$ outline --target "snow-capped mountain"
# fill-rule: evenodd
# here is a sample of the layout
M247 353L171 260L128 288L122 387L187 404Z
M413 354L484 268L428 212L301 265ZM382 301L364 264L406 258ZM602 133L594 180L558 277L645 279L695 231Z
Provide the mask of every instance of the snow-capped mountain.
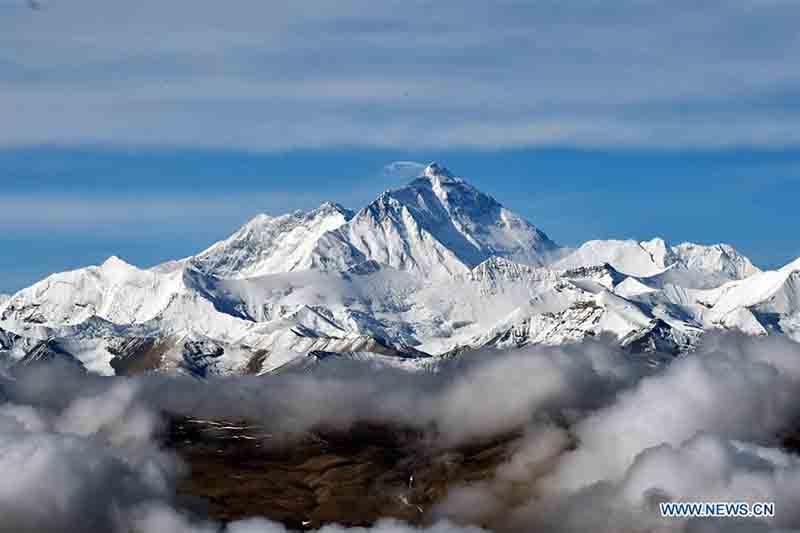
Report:
M432 162L419 177L404 187L387 191L355 214L337 204L328 202L314 210L275 217L260 214L230 237L182 262L192 262L201 271L222 278L243 278L310 269L345 270L368 260L420 275L447 275L462 274L490 257L505 257L524 264L541 265L557 247L544 233L488 196L437 164ZM180 263L169 263L156 268L165 272L177 267Z
M356 213L330 202L310 211L278 216L258 215L230 237L193 256L144 270L113 257L101 265L53 275L0 301L0 368L59 358L95 373L186 372L202 376L216 373L259 374L287 368L304 368L327 352L402 361L402 367L428 368L437 357L485 347L500 349L531 344L560 344L604 336L634 352L665 355L690 352L706 330L733 329L756 335L781 334L800 341L800 259L777 271L761 271L729 245L668 244L660 238L649 241L590 241L570 252L561 249L539 229L439 165L433 163L408 185L387 191Z
M338 228L353 218L352 212L335 203L326 202L316 209L306 212L297 211L291 214L274 217L262 214L251 220L232 236L215 244L190 260L203 272L222 278L243 278L297 270L304 270L320 266L320 259L317 255L316 244L324 234Z
M743 280L725 284L718 288L698 293L697 301L708 308L704 315L709 322L739 329L756 334L766 334L772 331L783 331L794 337L798 332L797 327L800 316L800 258L776 271L760 272Z
M652 277L654 282L662 283L670 283L697 288L708 288L717 286L727 281L743 279L760 271L745 257L741 255L729 244L702 245L693 243L685 243L675 246L670 246L662 239L656 238L649 241L619 240L598 240L588 241L556 262L553 266L560 268L570 268L607 263L626 274L639 277Z
M522 264L541 265L557 247L542 231L507 209L491 197L477 190L463 179L453 175L445 168L434 163L425 168L422 176L401 188L387 191L362 210L347 224L324 236L320 249L326 251L343 247L354 248L365 258L402 270L421 275L452 275L465 273L490 257L505 257Z
M596 240L588 241L553 265L558 268L573 268L607 263L620 271L633 276L651 276L662 272L675 261L674 254L671 248L661 239L656 238L650 241L618 240Z
M739 254L732 246L725 244L719 244L707 246L690 243L684 243L671 248L677 262L686 270L712 276L720 276L729 280L736 280L743 279L761 271L751 263L749 259Z
M9 298L0 315L0 319L26 323L57 324L69 325L82 322L93 316L102 317L114 323L123 324L148 321L169 305L173 294L181 283L181 272L176 272L166 276L138 269L113 256L101 265L52 275Z

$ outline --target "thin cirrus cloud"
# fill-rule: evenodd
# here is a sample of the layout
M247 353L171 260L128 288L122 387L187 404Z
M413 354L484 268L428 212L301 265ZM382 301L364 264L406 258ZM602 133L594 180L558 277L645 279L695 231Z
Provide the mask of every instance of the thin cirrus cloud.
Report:
M129 198L98 197L82 198L55 196L17 195L0 198L0 230L6 231L38 233L44 231L53 232L82 230L93 230L106 225L122 228L140 223L153 224L167 223L174 226L183 223L197 225L199 218L208 222L232 219L241 222L248 212L254 215L265 210L272 213L303 207L316 199L312 196L295 193L274 192L269 194L240 194L214 198L201 197Z
M265 151L321 147L459 147L489 149L538 145L714 148L728 146L783 147L800 144L797 107L800 91L800 67L788 59L800 52L792 21L800 14L798 4L784 1L684 2L563 3L559 2L367 2L305 3L241 2L234 7L210 1L142 2L114 6L94 0L42 3L42 9L30 10L25 2L6 0L0 6L0 94L0 113L12 127L0 131L0 146L86 143L230 148Z

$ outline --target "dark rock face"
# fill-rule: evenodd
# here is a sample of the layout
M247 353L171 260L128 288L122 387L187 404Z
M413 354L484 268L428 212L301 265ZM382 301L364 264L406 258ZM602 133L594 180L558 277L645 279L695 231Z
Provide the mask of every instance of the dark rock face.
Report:
M164 352L168 347L165 343L159 343L157 338L138 337L113 339L107 343L107 350L115 357L109 362L117 375L137 375L158 368Z
M45 364L56 364L74 368L84 372L85 368L83 364L71 354L61 348L56 341L46 340L38 343L22 358L13 365L12 370L17 371L26 367Z
M291 528L308 529L332 522L352 526L369 525L381 518L392 517L415 523L424 523L432 506L441 500L450 486L489 478L499 464L507 459L514 446L516 436L512 435L496 440L448 450L434 447L415 431L361 424L346 432L320 430L288 443L266 433L258 426L236 423L179 419L172 422L166 443L188 464L189 472L179 485L179 496L190 505L202 505L202 512L222 522L260 516L281 522Z

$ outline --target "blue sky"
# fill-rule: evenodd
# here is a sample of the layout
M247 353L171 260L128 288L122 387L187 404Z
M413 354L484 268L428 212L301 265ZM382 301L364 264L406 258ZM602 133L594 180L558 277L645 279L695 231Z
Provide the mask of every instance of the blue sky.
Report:
M799 3L779 0L733 0L724 2L590 1L358 1L285 3L243 0L234 4L206 1L111 3L97 0L41 1L42 9L32 10L25 1L0 0L0 291L13 291L53 271L95 263L114 253L142 266L193 253L229 233L256 213L313 207L328 198L358 208L387 187L400 185L406 177L386 174L384 166L397 159L424 162L437 159L533 222L562 244L574 245L591 238L665 238L671 241L731 242L763 267L777 266L800 254L797 201L800 196L800 72Z

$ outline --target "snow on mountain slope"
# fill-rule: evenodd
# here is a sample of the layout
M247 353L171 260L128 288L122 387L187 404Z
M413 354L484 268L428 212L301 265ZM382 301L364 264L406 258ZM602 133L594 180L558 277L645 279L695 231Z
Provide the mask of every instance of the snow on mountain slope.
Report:
M4 323L21 325L27 334L36 326L63 332L65 327L74 326L85 336L87 324L95 324L99 318L111 325L137 325L141 331L172 334L186 331L227 342L233 341L245 335L253 325L254 320L248 313L248 307L240 292L227 290L223 281L199 272L191 262L181 268L165 272L139 269L113 256L102 265L53 275L13 296L4 309L0 318ZM269 297L255 292L254 297L262 296L265 304ZM99 334L116 334L106 329Z
M145 272L113 258L104 265L58 275L15 295L13 304L3 318L5 323L16 324L26 335L36 331L41 338L79 338L80 342L62 344L95 372L111 373L114 354L106 348L107 339L132 336L137 338L188 336L218 341L225 355L219 356L212 368L241 368L241 358L231 361L227 354L233 347L245 346L264 355L259 371L273 369L310 350L345 352L370 350L401 356L417 356L430 347L444 351L491 323L493 315L506 313L558 283L557 273L501 261L513 271L540 272L542 284L529 278L527 291L518 292L505 283L496 295L481 294L482 284L472 280L451 279L446 283L422 280L412 274L372 263L360 264L343 272L311 270L242 279L220 279L198 271L190 261L179 270ZM541 310L563 305L561 294L537 296ZM178 346L162 359L161 369L180 369L169 361L181 361L182 349ZM122 314L115 302L128 301L128 309L139 313ZM484 265L484 274L492 270Z
M698 301L713 309L714 315L719 316L738 308L770 303L776 307L776 312L789 313L797 311L797 296L796 277L800 270L800 258L778 270L760 272L746 279L730 282L716 289L698 292Z
M494 256L507 257L516 262L534 265L543 264L546 256L557 249L557 245L538 229L494 200L436 163L431 163L421 176L404 187L387 191L355 215L351 221L320 239L318 249L323 256L333 250L355 249L366 258L423 276L464 274L480 263Z
M627 298L650 294L657 292L657 289L651 287L632 277L629 277L617 285L615 292L619 295Z
M691 243L683 243L671 248L677 260L690 271L702 273L713 276L720 276L732 280L744 279L761 271L754 266L748 258L738 253L735 248L727 244L702 245Z
M595 240L586 242L567 256L557 261L551 266L561 269L569 269L608 263L618 270L626 274L636 276L651 276L661 272L674 262L674 254L662 239L654 239L650 241L616 240Z
M575 283L586 283L596 287L595 292L601 287L610 289L628 278L608 264L604 264L563 270L541 267L534 267L514 262L502 257L493 257L478 265L462 278L480 285L482 292L489 294L521 283L529 287L541 288L543 284L551 287L556 283L567 278Z
M230 340L242 336L251 326L251 322L217 309L225 306L211 300L198 287L197 278L189 267L165 273L138 269L116 257L112 257L101 265L53 275L14 295L3 310L0 320L30 335L37 327L63 332L65 327L75 326L84 337L89 335L87 328L97 323L98 319L110 325L98 334L109 334L114 325L138 325L148 330L164 334L185 331L189 331L223 340Z
M569 281L573 284L593 293L598 293L605 289L609 290L613 290L621 283L629 278L620 272L608 263L604 264L570 269L560 272L561 276Z
M756 320L765 330L770 327L781 329L782 319L786 318L788 322L792 322L794 318L800 315L800 258L778 270L760 272L743 280L731 282L714 290L699 293L698 300L711 308L703 317L712 324L719 324L744 330L759 331L752 320ZM742 313L746 309L749 313Z
M377 267L373 270L365 270L362 264L344 272L317 270L300 271L234 280L201 277L204 292L222 308L229 313L258 322L270 321L302 306L337 308L345 307L373 314L406 308L405 298L423 283L407 273L397 271L388 267Z
M22 358L38 344L42 340L34 338L22 336L8 329L0 328L0 368L8 367L18 360Z
M514 263L505 258L490 258L467 273L448 282L432 282L411 295L408 299L412 304L410 312L404 314L403 318L421 344L417 348L432 353L443 353L465 347L476 348L482 345L489 330L506 327L510 316L512 321L534 316L545 319L595 300L603 292L616 289L627 278L609 265L604 265L566 270L557 270ZM567 335L560 337L563 342L571 342L573 337Z
M651 324L654 317L649 311L645 311L631 301L615 295L608 291L604 291L599 294L595 300L598 305L605 308L607 312L603 316L598 325L599 330L611 332L622 338L633 331L638 330Z
M691 349L699 338L702 331L676 319L666 322L636 303L616 295L606 290L597 294L585 293L563 309L552 312L542 312L534 306L519 309L499 322L485 333L469 340L465 346L474 349L482 347L509 348L533 344L556 345L576 342L602 335L608 335L624 347L628 347L638 352L657 352L677 354Z
M572 268L609 263L618 270L628 275L649 279L644 284L661 287L669 283L694 288L714 288L728 281L743 279L760 271L745 257L739 254L732 246L725 244L704 245L685 243L670 248L663 239L656 238L650 241L616 240L601 240L589 241L550 266L557 268Z
M691 289L708 289L718 287L730 281L744 279L761 271L749 261L749 259L741 255L731 246L726 244L707 245L701 245L690 243L685 243L671 248L674 254L674 262L664 271L641 280L648 285L656 287L663 287L669 284L676 285Z
M162 350L158 364L137 362L141 357L152 358L153 354L132 357L135 368L174 371L188 369L194 373L241 372L247 362L244 353L261 353L263 360L256 368L274 368L307 350L346 351L364 351L368 348L398 356L421 355L403 344L403 332L374 317L404 304L403 297L419 285L408 274L387 269L360 269L356 272L305 271L254 278L223 280L199 271L193 262L185 262L182 267L165 270L141 270L113 257L102 265L54 275L14 296L0 319L11 331L40 339L59 339L52 345L77 358L91 371L102 374L114 373L115 354L109 347L109 340L121 338L176 338L170 348ZM201 345L207 347L192 355Z
M125 324L149 320L165 309L170 303L173 296L182 284L181 271L165 275L138 269L115 257L111 257L101 265L52 275L28 288L17 293L7 302L0 316L0 320L35 323L74 324L81 322L92 316L99 316L118 324Z
M316 209L306 212L297 211L291 214L274 217L259 215L250 221L228 239L219 242L192 258L192 262L203 272L224 278L243 278L310 268L315 266L314 249L319 238L324 234L341 226L353 217L353 213L337 204L326 202Z
M463 275L463 279L477 284L481 293L487 295L524 288L528 291L543 285L553 285L559 281L559 276L558 272L550 269L530 266L514 262L506 258L500 257L491 257Z

